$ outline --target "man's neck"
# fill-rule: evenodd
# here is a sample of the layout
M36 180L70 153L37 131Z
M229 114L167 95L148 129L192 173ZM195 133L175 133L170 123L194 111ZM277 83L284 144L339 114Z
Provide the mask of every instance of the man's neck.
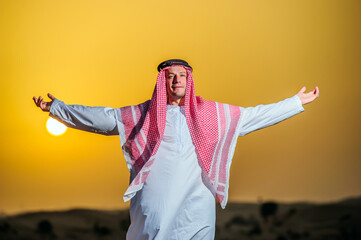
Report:
M169 97L168 101L168 105L180 106L184 106L185 99L184 97L180 99L170 99Z

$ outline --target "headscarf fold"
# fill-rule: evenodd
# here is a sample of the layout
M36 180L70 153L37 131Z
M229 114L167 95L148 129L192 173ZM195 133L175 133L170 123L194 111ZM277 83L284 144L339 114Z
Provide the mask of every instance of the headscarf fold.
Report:
M191 137L196 150L196 154L202 168L208 176L222 208L226 206L228 197L229 177L229 171L236 144L241 111L240 107L205 100L198 96L195 96L194 83L191 68L183 66L187 72L187 77L185 99L185 114ZM152 165L155 160L157 151L163 136L166 118L167 100L166 78L165 72L170 66L164 68L159 72L155 88L151 99L141 104L116 109L116 114L117 118L120 123L118 124L122 148L130 173L130 184L124 195L124 200L128 201L142 188L151 170Z

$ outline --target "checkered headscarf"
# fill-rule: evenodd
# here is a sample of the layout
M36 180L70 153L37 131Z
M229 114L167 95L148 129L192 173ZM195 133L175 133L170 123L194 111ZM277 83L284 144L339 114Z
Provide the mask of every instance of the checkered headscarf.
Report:
M187 72L187 78L185 98L185 113L187 122L198 159L202 164L203 171L206 172L222 207L224 208L227 202L228 196L228 190L229 170L237 140L237 134L236 134L241 113L240 107L205 100L200 97L195 95L193 78L191 68L183 66ZM141 104L119 108L117 110L117 119L123 124L117 124L123 128L120 136L123 152L129 169L131 174L130 179L130 184L124 196L125 201L130 200L143 185L151 169L164 132L166 116L167 102L166 77L165 72L170 66L164 68L159 72L156 85L151 99Z

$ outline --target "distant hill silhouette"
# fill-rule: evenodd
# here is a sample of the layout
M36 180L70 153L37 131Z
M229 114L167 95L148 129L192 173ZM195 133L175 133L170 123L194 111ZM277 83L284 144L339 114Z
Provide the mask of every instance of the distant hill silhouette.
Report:
M287 240L302 239L315 240L320 239L361 240L361 197L355 197L324 204L306 202L288 203L278 203L274 201L267 201L260 203L235 203L230 202L223 211L217 204L216 239L225 240L251 239L256 240ZM19 240L23 239L36 240L74 240L78 239L93 240L119 240L124 239L130 222L128 210L105 211L105 210L74 209L65 211L45 211L24 213L13 216L1 216L0 221L0 240Z

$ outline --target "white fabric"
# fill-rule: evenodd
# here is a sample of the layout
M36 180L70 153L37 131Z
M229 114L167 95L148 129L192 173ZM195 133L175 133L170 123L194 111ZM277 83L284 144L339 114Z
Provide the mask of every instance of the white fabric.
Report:
M157 153L156 160L148 177L143 187L131 201L130 211L131 217L131 224L126 239L213 239L215 231L215 196L207 186L207 178L203 175L195 153L194 146L191 139L184 114L183 107L172 106L168 105L165 131L163 139ZM98 107L87 107L79 105L67 105L56 99L50 110L50 115L62 121L68 126L87 131L108 135L118 134L115 117L114 109ZM303 111L302 103L296 94L295 96L276 103L246 108L242 108L239 137L251 132L277 123Z
M184 107L180 107L168 105L165 130L164 135L156 156L156 160L142 190L138 192L131 201L131 225L128 232L127 239L154 239L156 235L158 239L190 239L197 234L206 234L208 239L214 239L215 215L215 197L202 182L201 172L202 171L197 159L194 146L188 128L184 112ZM197 232L203 228L202 232Z

